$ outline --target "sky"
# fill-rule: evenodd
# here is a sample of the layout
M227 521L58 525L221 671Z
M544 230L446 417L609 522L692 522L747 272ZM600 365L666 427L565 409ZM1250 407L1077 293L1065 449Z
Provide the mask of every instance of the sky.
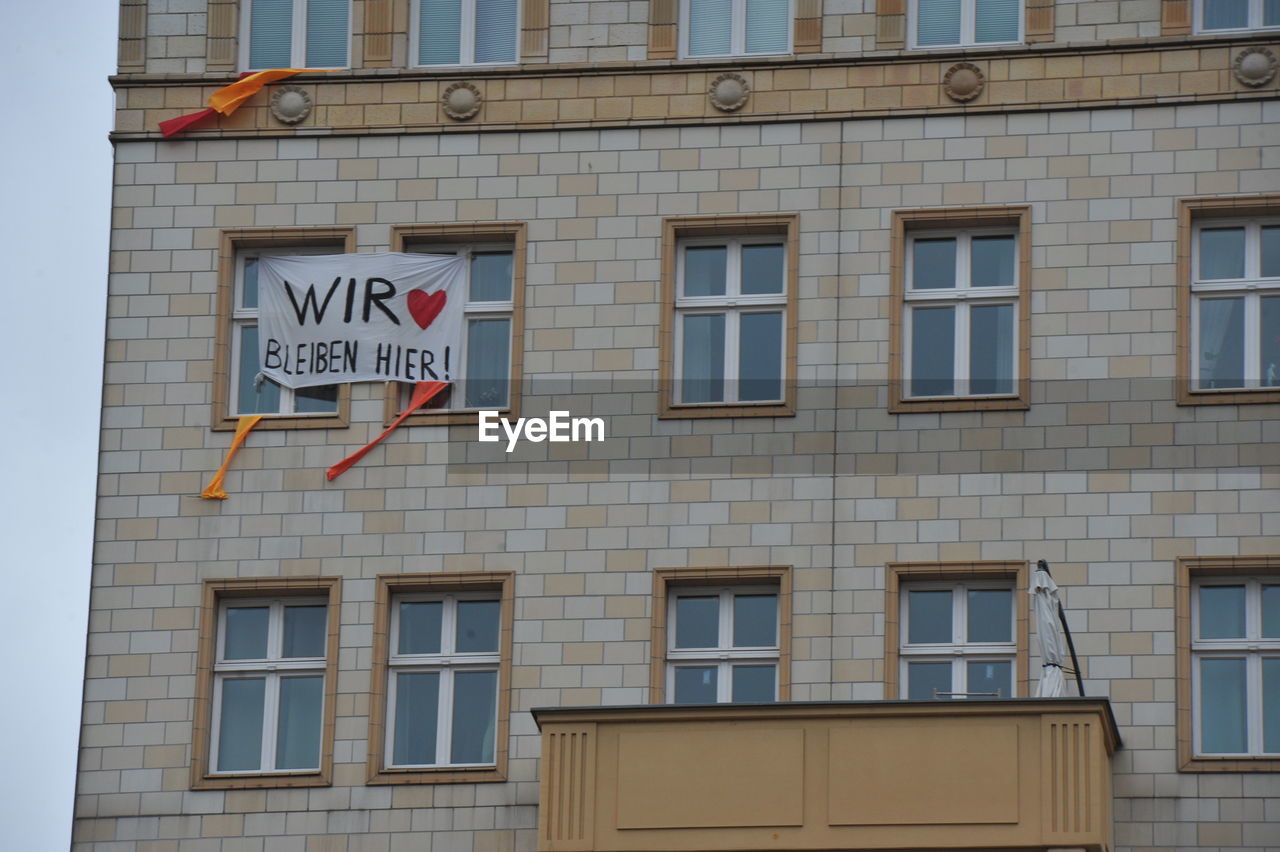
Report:
M33 852L69 849L90 579L106 296L112 152L108 139L113 100L107 78L114 70L118 6L113 0L62 0L52 16L49 5L28 0L0 0L0 29L7 37L0 61L4 90L0 143L0 245L5 267L0 279L0 386L5 393L0 408L0 775L0 848Z

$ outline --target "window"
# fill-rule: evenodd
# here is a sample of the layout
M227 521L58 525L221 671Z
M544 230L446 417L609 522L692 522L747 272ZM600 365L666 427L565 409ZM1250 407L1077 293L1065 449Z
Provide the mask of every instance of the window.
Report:
M193 762L194 788L285 786L327 784L331 766L337 636L336 620L338 580L330 578L279 580L224 580L207 582L202 624L199 671L209 673L200 681L196 726L197 755Z
M690 58L768 54L785 54L791 52L791 33L792 17L791 0L683 0L681 9L682 19L680 29L683 55Z
M416 0L412 24L417 51L416 64L420 66L506 64L517 62L518 0Z
M409 226L397 229L392 240L403 251L439 254L461 254L467 258L467 299L462 344L465 360L464 379L432 400L433 407L412 416L410 423L436 421L474 423L474 415L460 414L483 409L514 412L519 386L522 332L521 311L524 270L524 226L517 223L479 226ZM413 387L405 384L395 386L385 413L389 420L409 402Z
M280 68L343 68L349 65L350 19L351 0L246 0L243 14L243 66L252 70Z
M975 563L899 563L887 565L886 616L886 698L951 699L1013 697L1027 694L1027 567L1025 562L979 562Z
M895 213L895 295L899 297L900 322L891 325L892 372L892 411L1026 407L1029 267L1024 210L957 210L953 218L935 212L918 219L912 214Z
M786 416L794 411L795 295L795 217L737 217L721 227L692 220L667 220L668 234L674 256L664 274L675 311L669 324L664 316L663 344L671 343L670 365L664 356L664 416ZM730 234L721 232L737 224L743 230Z
M381 639L374 673L381 690L376 711L379 724L371 728L370 774L375 783L454 780L502 780L505 770L511 623L510 574L384 576L379 582L379 625L374 630Z
M1198 32L1205 33L1228 31L1280 28L1280 0L1197 0L1196 26Z
M653 643L664 652L655 658L651 690L654 703L678 703L771 702L789 697L790 621L790 593L789 572L786 568L760 567L733 569L658 569L655 573Z
M911 0L911 48L952 47L1018 43L1022 41L1023 0Z
M224 232L220 277L219 306L223 319L219 326L215 371L213 429L233 429L238 415L267 414L257 428L294 428L346 426L350 385L333 385L288 389L260 375L258 325L258 258L264 255L331 254L353 249L354 232L347 229L298 229L250 229Z

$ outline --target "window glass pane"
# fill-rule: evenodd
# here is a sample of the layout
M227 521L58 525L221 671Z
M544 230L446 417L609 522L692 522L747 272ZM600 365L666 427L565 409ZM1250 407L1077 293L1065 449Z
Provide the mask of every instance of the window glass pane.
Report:
M1239 297L1223 299L1199 299L1199 387L1207 389L1244 387L1244 299Z
M717 667L709 667L680 667L675 669L674 704L702 704L717 703Z
M457 64L460 58L461 0L420 0L419 35L419 48L418 65Z
M783 245L742 245L742 283L741 292L746 295L769 294L780 294L784 292L785 267L785 252Z
M1202 29L1215 29L1244 28L1248 26L1248 14L1249 0L1203 0L1203 12Z
M504 408L508 403L508 390L510 366L510 354L509 350L511 337L510 317L468 320L466 390L466 406L470 408Z
M937 289L950 289L955 287L956 255L956 241L953 237L941 239L917 239L912 242L912 272L910 288L914 290Z
M283 645L282 656L286 658L303 657L325 657L326 622L327 607L323 605L310 605L306 606L284 606Z
M327 385L302 388L296 389L294 393L295 408L297 413L331 413L337 411L338 391L338 385Z
M772 665L739 665L732 668L732 691L731 702L767 702L776 700L776 667Z
M509 251L501 252L478 252L471 255L470 266L469 299L474 302L483 301L510 301L512 297L513 265L513 253Z
M217 771L252 771L260 769L261 762L263 710L265 690L265 679L260 678L223 679L219 723L219 738L217 764Z
M500 602L496 600L465 600L457 602L457 626L456 649L459 653L474 652L497 652L499 647L499 626Z
M721 314L708 315L683 315L681 382L681 400L688 403L709 402L719 402L724 400L725 315Z
M973 305L970 310L971 331L970 336L970 381L969 394L1009 394L1013 392L1014 326L1014 305Z
M442 601L402 601L399 606L399 625L398 654L437 654L441 652L442 623L443 605Z
M1260 352L1261 359L1260 370L1262 385L1266 387L1280 387L1280 296L1269 296L1260 299L1261 309Z
M744 313L739 316L739 401L778 400L782 398L781 376L782 368L782 345L783 325L781 312L765 313Z
M746 53L782 53L787 51L789 30L791 25L789 13L789 0L747 0L746 43Z
M1266 277L1280 277L1280 226L1261 227L1261 276ZM1274 1L1280 11L1280 0L1274 0Z
M778 616L776 595L734 595L733 646L738 647L772 647L777 645L777 624Z
M323 678L319 676L281 678L280 684L280 705L279 709L276 769L309 769L318 768L320 764L319 753L323 699Z
M258 607L227 607L225 618L225 636L223 656L224 660L265 659L268 655L267 643L269 616L269 608L264 606Z
M683 287L683 295L689 297L722 295L726 294L726 263L727 251L724 246L696 246L686 248L684 256L685 263Z
M1013 235L1001 236L975 237L971 240L971 286L978 287L996 286L1001 287L1013 286L1015 282L1015 252L1016 239Z
M916 41L919 46L947 45L960 43L961 4L960 0L917 0L917 36Z
M968 642L1013 642L1012 611L1012 591L1008 589L970 589L967 595L967 628Z
M913 590L908 592L908 604L909 644L927 643L949 643L953 641L952 617L952 592L948 590Z
M934 308L911 308L912 330L910 396L948 396L954 394L955 324L955 310L953 306Z
M689 16L688 52L690 56L722 55L731 53L731 26L732 0L688 0Z
M997 697L1008 697L1012 695L1011 680L1011 663L1007 661L974 660L967 662L967 682L966 693L998 693Z
M252 69L286 68L291 66L292 24L292 0L253 0L250 12L250 31L249 64Z
M1019 7L1022 0L976 0L975 42L981 43L1017 41L1019 36Z
M1225 659L1207 658L1201 660L1200 696L1201 708L1201 750L1205 753L1242 753L1247 751L1246 706L1245 694L1246 674L1246 661L1242 659Z
M475 63L514 62L516 52L516 0L476 0L475 23Z
M1201 639L1240 638L1245 636L1246 602L1244 586L1215 586L1200 586L1199 593L1199 635Z
M676 629L675 648L713 648L719 646L719 598L714 596L678 596L676 602Z
M1262 662L1263 692L1263 751L1267 753L1280 753L1280 658L1264 658Z
M350 28L348 19L351 0L307 0L306 67L343 67L347 65L347 48Z
M1280 26L1280 0L1264 0L1263 9L1263 26Z
M470 763L485 764L494 762L496 710L497 671L460 671L454 675L453 727L450 759L452 763Z
M258 298L258 257L245 257L243 264L243 271L241 285L241 307L248 309L255 309L259 307Z
M1264 585L1261 592L1262 602L1262 636L1270 638L1280 637L1280 586L1274 585Z
M908 680L907 699L932 699L936 697L934 692L944 693L952 691L951 672L952 666L950 662L910 662L908 666Z
M260 371L260 362L258 330L257 326L239 326L240 337L239 361L237 375L237 414L278 413L280 410L280 387L267 378L255 385L255 379Z
M393 759L393 765L423 765L436 763L436 748L439 695L439 674L435 672L396 673L396 683Z
M1200 230L1199 251L1199 279L1204 280L1244 278L1245 231L1243 227L1230 228L1204 229Z

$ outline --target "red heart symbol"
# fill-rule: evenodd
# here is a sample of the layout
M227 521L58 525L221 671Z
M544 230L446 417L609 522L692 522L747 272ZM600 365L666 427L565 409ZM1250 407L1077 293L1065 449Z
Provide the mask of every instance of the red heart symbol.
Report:
M408 292L407 302L410 314L423 331L429 326L445 307L447 296L446 292L442 290L429 294L420 289Z

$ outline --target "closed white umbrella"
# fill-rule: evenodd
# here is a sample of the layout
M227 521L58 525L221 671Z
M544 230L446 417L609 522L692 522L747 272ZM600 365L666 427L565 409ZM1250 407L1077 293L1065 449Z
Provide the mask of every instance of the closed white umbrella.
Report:
M1030 590L1036 614L1038 642L1042 661L1042 673L1036 689L1036 697L1060 697L1066 694L1065 680L1063 672L1064 652L1064 643L1058 616L1059 610L1058 587L1045 568L1039 567L1033 577Z

